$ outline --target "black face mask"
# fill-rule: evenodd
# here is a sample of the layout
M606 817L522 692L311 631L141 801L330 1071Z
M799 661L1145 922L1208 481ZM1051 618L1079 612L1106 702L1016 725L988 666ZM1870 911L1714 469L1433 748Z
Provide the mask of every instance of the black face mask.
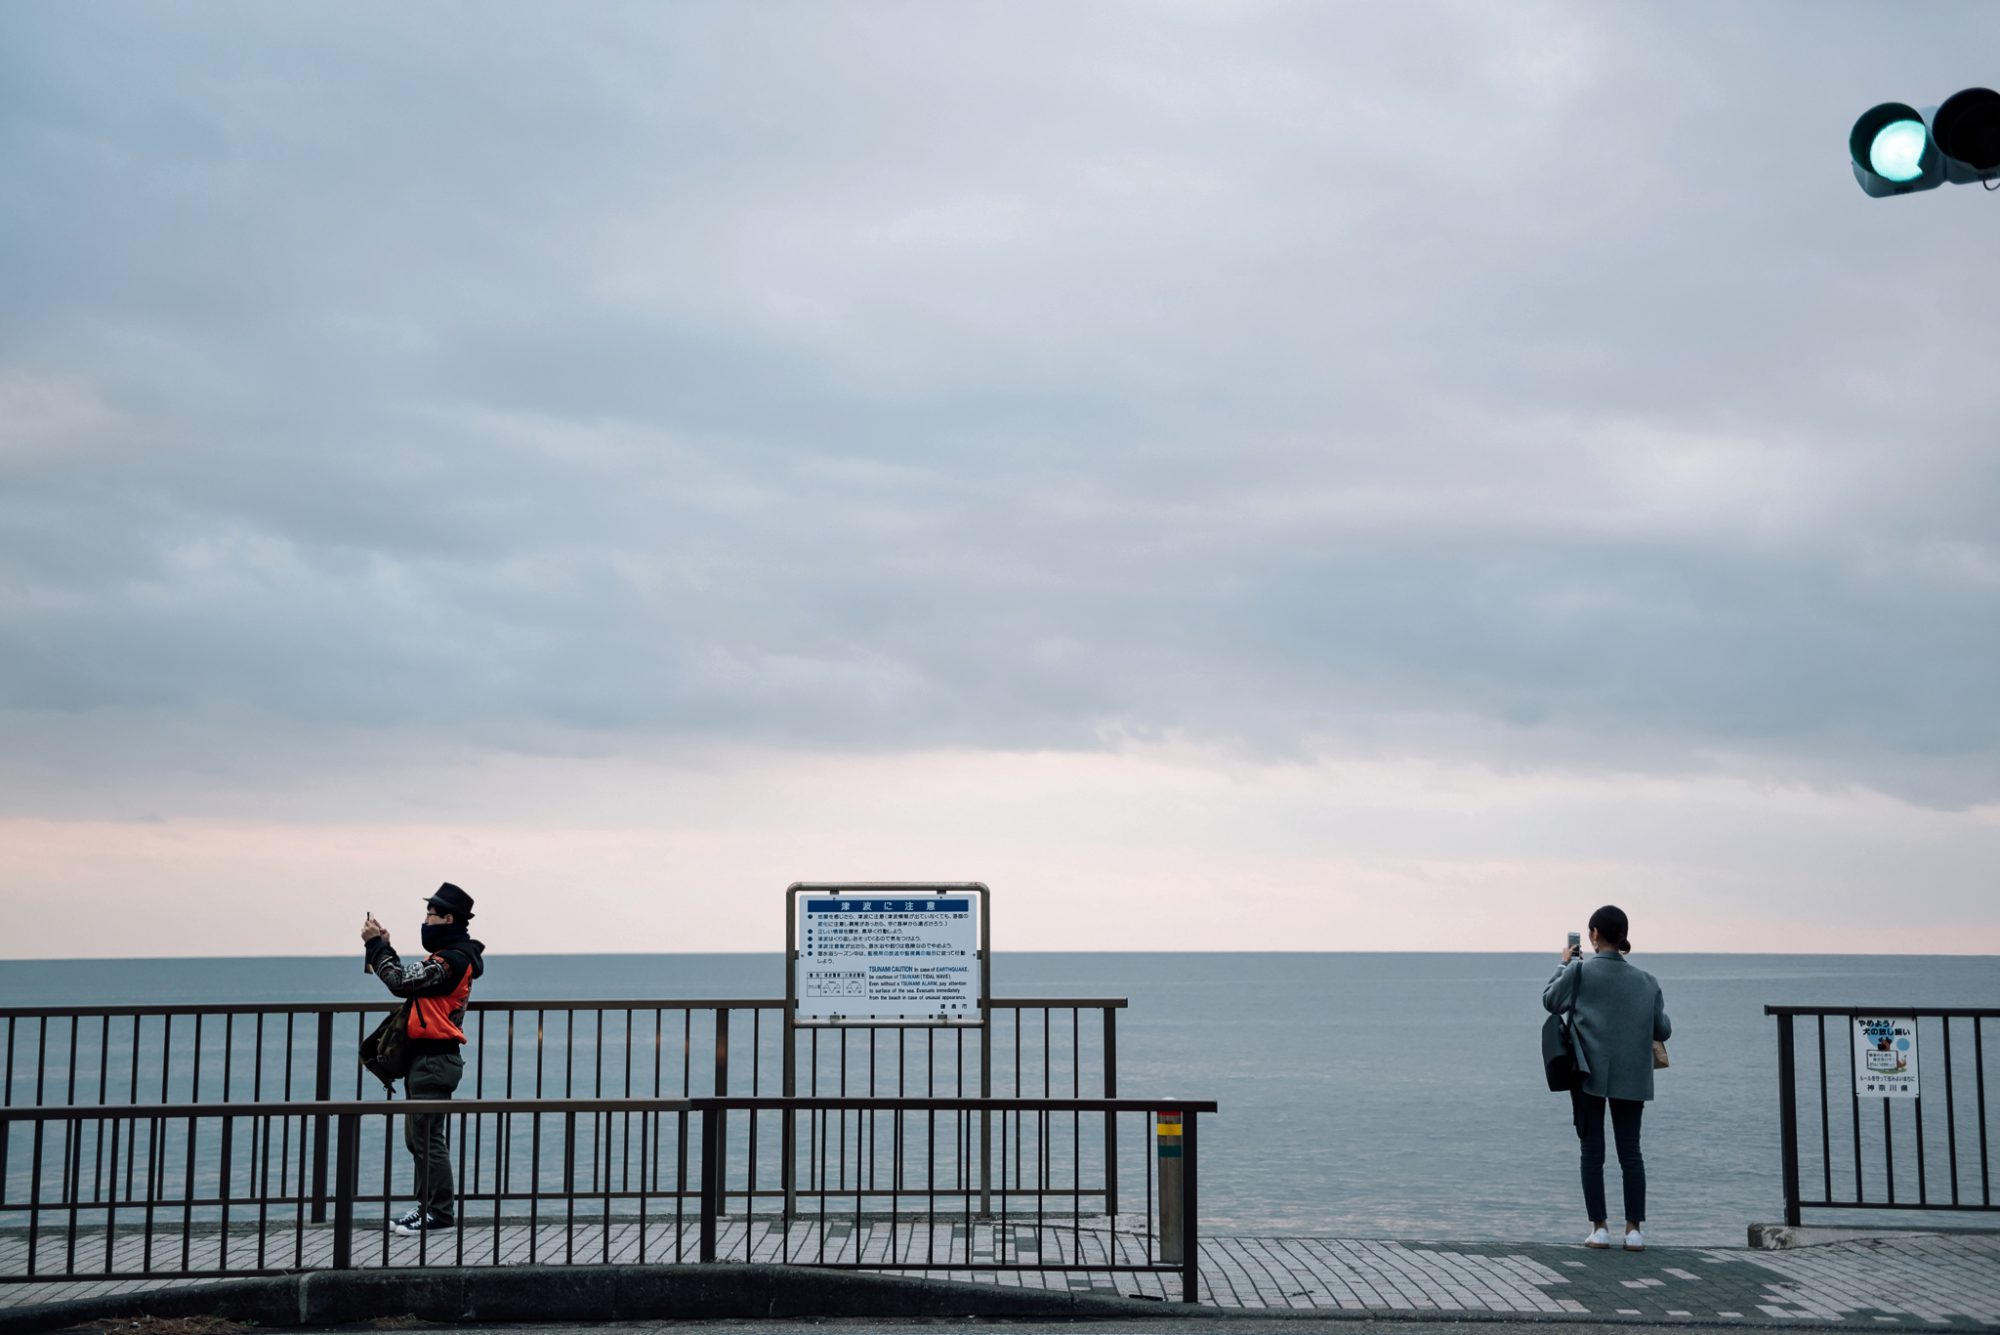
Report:
M467 935L467 928L455 923L426 923L421 928L421 938L424 949L434 953L449 944L465 939Z

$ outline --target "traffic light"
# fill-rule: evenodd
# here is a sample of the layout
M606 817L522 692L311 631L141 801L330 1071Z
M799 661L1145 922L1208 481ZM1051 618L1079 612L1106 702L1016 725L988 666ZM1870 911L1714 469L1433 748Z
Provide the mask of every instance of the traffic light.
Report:
M1863 191L1873 198L1932 190L1943 184L2000 181L2000 94L1982 87L1960 91L1925 113L1904 103L1884 103L1870 109L1855 122L1849 141L1851 166Z

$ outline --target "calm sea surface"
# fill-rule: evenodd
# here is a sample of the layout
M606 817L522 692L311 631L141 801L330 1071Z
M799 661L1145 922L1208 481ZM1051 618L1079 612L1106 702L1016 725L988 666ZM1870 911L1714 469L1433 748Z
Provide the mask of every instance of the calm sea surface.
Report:
M1208 1227L1244 1231L1461 1239L1571 1239L1581 1216L1567 1101L1544 1090L1539 1071L1540 990L1555 965L1553 954L1076 954L1002 954L993 971L996 995L1129 997L1118 1031L1121 1094L1216 1098L1223 1111L1203 1129L1203 1214ZM1673 1243L1740 1244L1747 1223L1779 1218L1774 1022L1762 1014L1764 1004L2000 1005L2000 960L1990 957L1639 956L1632 958L1660 978L1675 1027L1673 1061L1645 1118L1652 1236ZM384 993L353 958L0 962L0 1005L379 999ZM779 955L513 956L496 947L477 995L489 998L775 997L784 991ZM2000 1071L2000 1026L1987 1026L1987 1066ZM1616 1165L1607 1182L1617 1208Z

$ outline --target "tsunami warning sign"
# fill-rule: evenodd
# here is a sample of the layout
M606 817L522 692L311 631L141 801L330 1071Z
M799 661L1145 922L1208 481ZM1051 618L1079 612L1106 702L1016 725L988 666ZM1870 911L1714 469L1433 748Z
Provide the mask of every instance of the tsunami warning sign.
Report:
M896 893L807 893L799 896L795 961L795 1023L808 1025L854 1023L980 1024L984 960L980 956L978 909L974 895L958 887L926 893L924 887L896 887Z

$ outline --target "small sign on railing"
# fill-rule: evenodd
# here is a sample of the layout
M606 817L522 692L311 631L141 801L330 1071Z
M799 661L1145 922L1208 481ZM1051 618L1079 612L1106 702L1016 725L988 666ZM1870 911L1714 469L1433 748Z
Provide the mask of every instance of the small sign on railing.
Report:
M1856 1016L1854 1020L1854 1070L1857 1096L1884 1098L1917 1098L1919 1094L1917 1023L1913 1017L1878 1017Z

